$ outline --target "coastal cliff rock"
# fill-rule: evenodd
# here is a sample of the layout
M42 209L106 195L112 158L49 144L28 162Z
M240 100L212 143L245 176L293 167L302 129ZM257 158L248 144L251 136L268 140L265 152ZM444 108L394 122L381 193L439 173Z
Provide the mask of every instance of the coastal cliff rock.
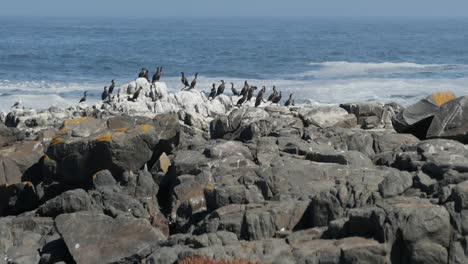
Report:
M466 144L465 97L452 100L451 95L426 98L432 105L411 123L408 118L414 107L403 109L400 105L369 102L326 106L300 105L288 107L263 103L258 107L251 107L252 101L241 107L233 106L239 97L222 95L210 100L196 89L169 94L164 83L158 81L153 88L145 78L121 86L120 101L61 109L52 108L42 111L15 108L6 119L8 127L0 125L0 247L7 263L176 263L180 261L250 261L254 263L465 263L468 259L468 148ZM414 124L426 120L430 126L418 131L426 133L422 138L416 133L396 133L392 127L401 116L406 117L406 129L415 128ZM145 95L133 102L125 99L140 86L148 91L156 89L158 97L155 103Z

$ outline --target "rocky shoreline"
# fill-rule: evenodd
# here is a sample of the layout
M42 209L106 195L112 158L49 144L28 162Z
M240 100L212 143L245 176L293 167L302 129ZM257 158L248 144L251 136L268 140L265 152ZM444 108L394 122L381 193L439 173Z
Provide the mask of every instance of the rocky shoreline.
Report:
M222 95L210 100L197 89L169 94L164 83L158 82L155 87L160 98L154 102L144 95L135 102L123 100L89 106L82 104L66 109L51 108L43 111L16 109L2 116L0 127L0 223L2 262L14 263L208 263L281 263L468 263L468 148L464 143L468 142L468 97L457 98L448 92L431 95L410 107L372 102L351 103L334 106L299 105L287 107L263 103L257 108L250 102L240 108L235 106L239 97ZM121 99L142 85L144 94L149 93L150 84L141 78L121 87Z

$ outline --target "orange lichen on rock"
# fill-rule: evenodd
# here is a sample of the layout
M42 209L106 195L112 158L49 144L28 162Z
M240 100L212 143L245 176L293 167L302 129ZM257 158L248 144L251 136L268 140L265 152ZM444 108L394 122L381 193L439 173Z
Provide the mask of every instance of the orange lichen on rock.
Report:
M214 260L206 257L198 256L191 256L179 261L178 260L178 264L258 264L258 262L247 261L241 260Z
M64 121L64 125L72 125L79 124L86 120L86 117L83 117L79 118L66 120Z
M440 106L446 103L455 99L456 97L454 94L454 93L447 91L449 92L441 92L432 94L432 97L435 103L439 106Z
M55 145L60 144L64 142L64 139L60 138L61 137L57 137L53 139L51 143L51 145Z
M144 124L145 125L141 125L137 127L138 130L145 133L149 132L150 130L154 128L152 125Z
M100 135L97 139L98 142L110 142L112 138L112 135L109 133L105 133L107 134Z
M116 132L125 132L129 130L129 128L123 127L125 128L120 128L113 130Z
M57 134L58 134L62 135L67 133L69 130L69 129L64 127L58 131L57 130Z

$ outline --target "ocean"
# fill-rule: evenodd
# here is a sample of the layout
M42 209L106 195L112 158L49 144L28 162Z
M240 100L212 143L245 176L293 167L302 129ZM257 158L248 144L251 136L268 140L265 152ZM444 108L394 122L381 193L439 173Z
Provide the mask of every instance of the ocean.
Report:
M118 85L134 80L142 67L148 68L151 76L157 66L164 66L162 81L166 82L170 92L181 89L180 72L185 71L190 82L195 72L199 73L197 88L208 92L213 82L219 83L222 79L240 89L245 79L255 86L267 86L268 92L274 84L283 92L283 99L291 92L298 103L329 104L360 101L396 102L408 105L433 92L450 90L459 96L468 94L468 19L458 18L413 19L408 18L154 18L28 18L0 17L0 111L6 111L20 97L27 108L46 108L51 105L63 107L76 104L84 90L89 91L91 101L97 101L104 86L109 84L111 79L115 79Z

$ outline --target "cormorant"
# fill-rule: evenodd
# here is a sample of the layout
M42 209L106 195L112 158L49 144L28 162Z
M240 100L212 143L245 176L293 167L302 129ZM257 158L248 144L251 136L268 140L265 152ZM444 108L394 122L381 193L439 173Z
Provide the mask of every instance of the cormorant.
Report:
M79 103L85 102L87 98L87 91L85 91L83 96L80 100Z
M276 90L276 86L273 86L273 90L272 94L268 97L267 101L272 101L277 95L278 94Z
M101 99L104 101L105 100L109 97L109 93L106 85L104 88L104 90L101 95Z
M225 87L225 81L223 80L221 80L221 84L219 86L217 90L216 96L218 96L224 93Z
M239 96L239 91L238 93L237 89L234 88L234 84L235 83L231 82L232 88L231 86L231 90L234 96Z
M260 105L263 100L263 96L266 90L266 88L264 85L263 87L259 92L256 98L255 105L255 107L258 107Z
M285 102L285 106L290 106L293 102L293 98L292 100L293 93L291 93L288 100Z
M152 78L152 83L158 82L159 81L162 74L162 71L163 67L161 66L162 67L157 67L157 69L155 73Z
M195 76L191 83L189 90L192 89L194 89L196 85L197 81L198 73L195 73Z
M136 92L134 94L132 98L128 97L128 100L131 101L135 102L138 98L140 93L143 88L143 87L140 86Z
M115 87L115 81L113 80L111 80L111 84L108 90L108 93L111 94L112 94Z
M249 89L249 84L248 86L247 80L245 80L243 88L241 90L240 95L243 96L247 93Z
M216 85L214 82L212 85L211 91L208 97L209 100L210 98L213 99L216 95Z
M247 97L247 93L245 94L238 100L236 105L239 107L246 101Z
M272 103L277 104L279 103L282 97L282 92L280 91L278 96L276 96L272 99Z
M182 84L184 84L183 90L187 87L189 87L190 86L186 77L185 76L184 72L181 72L182 75L181 80Z
M247 101L250 101L253 96L254 91L258 88L256 86L252 86L248 89L250 90L247 92Z

